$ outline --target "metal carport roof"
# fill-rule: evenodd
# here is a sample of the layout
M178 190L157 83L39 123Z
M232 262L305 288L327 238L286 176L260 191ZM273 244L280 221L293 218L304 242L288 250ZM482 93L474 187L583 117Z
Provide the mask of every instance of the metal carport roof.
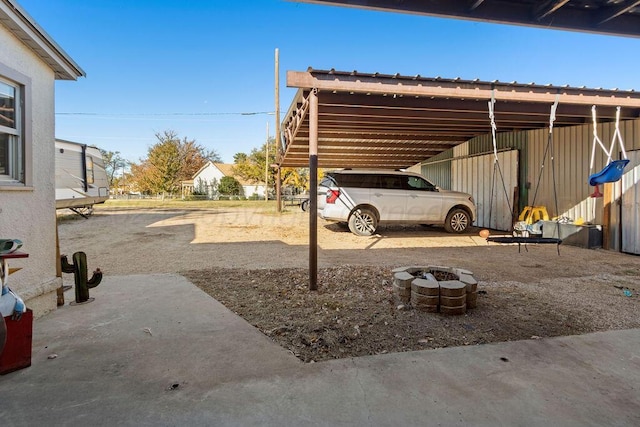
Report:
M559 102L554 126L570 126L591 122L591 105L598 105L598 120L614 120L617 106L621 106L621 120L640 117L640 93L631 90L595 89L527 83L450 79L435 77L408 76L310 69L304 72L288 71L286 85L299 89L283 121L284 145L280 165L284 167L304 167L309 165L310 115L309 96L314 90L317 97L317 123L318 166L326 168L355 167L406 168L477 136L492 132L488 111L488 102L492 97L496 100L495 117L498 133L549 127L550 107L557 98Z

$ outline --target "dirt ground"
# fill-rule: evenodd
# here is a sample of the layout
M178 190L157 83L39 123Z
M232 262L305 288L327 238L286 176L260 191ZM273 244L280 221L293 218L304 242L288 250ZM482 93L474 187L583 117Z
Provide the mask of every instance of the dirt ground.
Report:
M279 215L267 208L147 209L114 208L107 205L98 207L89 219L63 217L59 221L61 253L86 252L90 270L99 267L108 276L178 272L305 362L412 350L470 345L640 327L640 257L608 251L584 249L562 245L558 256L555 245L531 245L519 252L517 246L488 244L475 229L463 235L451 235L436 227L380 227L378 236L356 237L338 225L318 220L318 291L309 291L308 215L294 207ZM443 265L471 270L479 283L478 307L459 317L419 311L397 301L392 294L392 268L409 265Z

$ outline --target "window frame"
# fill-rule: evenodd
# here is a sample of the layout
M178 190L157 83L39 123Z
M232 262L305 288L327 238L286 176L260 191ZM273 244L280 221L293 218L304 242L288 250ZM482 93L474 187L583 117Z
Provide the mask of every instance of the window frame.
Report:
M18 139L15 145L17 152L10 161L19 165L19 171L10 175L0 175L0 189L7 189L31 187L33 185L32 178L32 154L33 150L32 143L31 114L31 93L32 83L29 77L10 68L0 63L0 80L4 83L14 87L16 90L15 103L16 113L15 115L16 125L15 129L4 126L0 126L0 132L10 135Z
M423 177L416 176L410 175L406 175L406 181L407 189L414 191L423 191L438 192L437 186L436 186L428 180ZM422 183L422 186L416 187L411 185L411 179L417 180L415 181Z

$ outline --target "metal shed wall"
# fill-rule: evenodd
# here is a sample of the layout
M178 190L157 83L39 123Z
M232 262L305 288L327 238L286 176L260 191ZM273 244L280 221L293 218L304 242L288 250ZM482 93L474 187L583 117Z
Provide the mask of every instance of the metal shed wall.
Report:
M621 250L625 252L640 255L640 150L632 150L627 153L631 162L622 178L621 217Z
M472 139L450 150L444 152L437 156L431 158L426 162L422 164L422 175L435 183L441 187L447 189L451 189L451 162L443 162L442 159L456 159L476 156L493 153L492 135L483 135ZM500 133L496 135L496 144L499 151L514 149L519 151L519 165L518 176L523 177L527 176L528 166L527 156L528 156L527 148L529 136L529 132L521 131L523 132ZM523 208L526 204L527 198L527 189L521 181L519 199L519 209ZM493 174L493 169L488 172Z
M595 190L588 185L589 175L602 169L606 163L606 157L600 148L596 146L596 159L594 169L589 171L591 150L593 138L593 128L591 124L553 129L554 156L558 208L556 212L553 190L553 180L550 156L547 155L535 203L533 198L549 136L548 129L529 131L528 164L529 172L525 181L532 183L529 193L528 204L542 205L546 206L551 216L560 215L566 216L574 220L582 217L585 221L602 224L603 198L594 199L589 196ZM637 149L640 144L640 118L636 120L621 122L620 129L627 150ZM615 201L611 206L610 248L620 249L620 207ZM615 129L615 123L604 123L597 126L598 135L606 146L610 145ZM620 182L614 184L614 196L617 202L621 198ZM620 149L616 147L614 151L616 159Z
M620 222L621 216L622 182L619 182L614 185L614 197L615 201L611 204L611 225L609 235L609 248L617 250L621 250L622 244L622 234L623 226ZM627 151L640 149L640 119L621 122L620 129L622 136L625 142L625 146ZM610 141L613 134L614 128L612 124L609 131L609 137L608 141ZM625 191L637 191L637 188L629 188ZM628 173L632 168L628 166L624 171ZM624 227L629 230L629 224L625 224Z
M451 149L429 159L428 163L421 164L421 174L434 184L444 189L450 190L451 188L452 177L451 172L451 161L453 157L453 149Z
M596 147L596 159L593 172L589 170L590 157L593 138L593 125L589 123L579 126L553 128L554 158L558 204L558 212L556 212L551 162L551 156L547 154L544 169L542 163L548 141L549 133L548 129L505 133L499 133L496 137L498 150L518 149L520 153L519 166L520 198L519 208L533 204L538 178L540 182L535 197L535 205L545 205L551 216L562 215L575 219L582 218L587 222L602 223L602 198L593 199L590 195L594 189L588 185L589 175L602 169L606 163L606 157L600 148ZM472 139L454 149L448 150L422 164L421 170L423 175L444 189L451 189L451 160L489 153L493 152L492 135L484 135ZM621 121L620 130L627 151L640 149L640 119ZM620 250L620 208L617 203L613 203L611 213L610 248ZM605 145L609 145L614 134L615 123L602 123L597 126L598 135ZM621 195L621 188L618 182L614 188L614 196L618 202ZM478 171L469 171L470 176ZM613 153L620 152L617 147Z
M514 190L518 185L518 150L499 151L498 158L501 174L504 179L503 182L497 172L494 176L495 158L493 153L481 155L463 157L452 161L452 190L470 193L475 200L477 211L477 217L474 225L481 227L486 227L499 230L510 231L512 227L512 208L514 204Z
M521 211L527 204L526 202L528 197L527 188L524 184L523 177L527 177L528 167L528 153L527 149L529 137L529 132L523 131L521 132L512 132L498 133L496 136L496 146L499 151L514 149L519 150L519 163L518 176L520 181L519 192L519 201L518 206ZM483 135L470 140L469 143L469 155L479 155L493 152L493 144L491 135Z

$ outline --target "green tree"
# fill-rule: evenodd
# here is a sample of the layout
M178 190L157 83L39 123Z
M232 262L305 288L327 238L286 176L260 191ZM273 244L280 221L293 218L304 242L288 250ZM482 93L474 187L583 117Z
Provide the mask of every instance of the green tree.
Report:
M248 157L246 153L236 153L234 156L234 164L238 164L243 162L247 160Z
M238 153L234 155L234 174L252 182L265 182L265 167L267 142L259 148L254 148L249 155L242 153ZM268 161L269 165L274 164L276 159L275 152L275 142L273 136L268 140L269 148L269 154ZM275 170L269 166L268 175L268 186L273 187L275 180Z
M246 180L254 182L264 182L265 176L266 143L260 147L253 149L250 154L242 153L236 153L234 156L234 173ZM309 173L308 168L282 168L281 173L282 185L296 188L300 190L309 190ZM275 146L275 140L272 136L269 140L269 154L268 161L270 165L276 163ZM268 187L275 188L276 169L269 167L268 172ZM322 177L322 172L319 168L317 176Z
M140 191L147 193L178 193L181 181L188 180L209 160L220 161L220 156L213 150L208 151L194 140L190 140L186 138L180 139L174 131L168 130L161 133L156 133L157 143L148 149L147 159L142 159L140 163L131 165L132 178Z
M225 176L220 179L218 186L218 192L225 195L241 195L243 189L241 183L233 177L229 176Z
M308 169L298 168L300 169L292 168L282 168L281 173L282 185L285 187L292 187L301 190L308 190L309 182L309 178Z
M102 155L109 184L109 188L115 188L117 184L116 182L118 171L122 171L122 173L125 173L125 168L130 164L127 160L122 157L120 151L110 151L99 149Z

